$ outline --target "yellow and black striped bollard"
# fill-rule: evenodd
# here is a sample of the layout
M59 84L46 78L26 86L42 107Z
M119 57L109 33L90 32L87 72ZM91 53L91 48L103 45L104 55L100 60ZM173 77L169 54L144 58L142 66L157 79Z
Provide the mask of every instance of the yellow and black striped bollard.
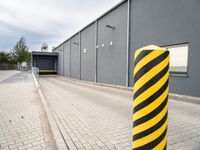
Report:
M169 77L169 53L166 49L162 48L152 45L150 45L136 51L134 59L134 86L133 90L134 94L133 109L133 123L132 136L133 134L132 149L135 150L162 150L167 149L167 140L168 108L168 95L169 87L168 83Z

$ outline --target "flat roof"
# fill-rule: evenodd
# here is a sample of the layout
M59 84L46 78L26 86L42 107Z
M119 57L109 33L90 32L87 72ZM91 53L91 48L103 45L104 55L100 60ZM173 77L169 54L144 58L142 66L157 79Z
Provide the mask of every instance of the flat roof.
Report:
M36 55L45 56L58 56L58 53L56 52L46 52L36 51L32 51L32 55Z

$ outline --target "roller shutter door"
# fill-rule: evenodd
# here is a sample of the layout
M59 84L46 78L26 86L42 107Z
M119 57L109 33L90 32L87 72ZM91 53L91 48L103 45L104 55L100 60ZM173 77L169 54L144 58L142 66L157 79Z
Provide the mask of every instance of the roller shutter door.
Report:
M49 59L37 59L36 61L36 65L39 69L40 70L55 70L55 64L54 59L53 59L47 58Z

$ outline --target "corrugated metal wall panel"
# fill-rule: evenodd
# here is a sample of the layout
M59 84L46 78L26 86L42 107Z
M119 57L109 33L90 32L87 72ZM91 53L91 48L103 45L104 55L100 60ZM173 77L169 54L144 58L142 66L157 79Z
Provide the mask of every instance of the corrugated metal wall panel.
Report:
M79 49L80 43L79 38L79 34L75 35L75 36L71 38L70 43L71 41L71 61L70 65L71 63L70 69L71 67L71 78L80 79L80 47Z
M130 40L130 72L129 76L130 80L130 86L134 85L133 84L132 74L133 70L133 54L135 50L149 44L164 45L168 45L189 42L188 70L188 77L170 76L170 92L178 94L188 95L200 97L199 87L199 77L200 71L197 67L197 64L200 64L200 58L199 60L200 52L199 47L200 31L199 29L200 25L200 21L199 17L200 11L200 0L181 0L181 2L178 0L153 0L149 1L143 0L135 0L131 1L131 5Z
M97 61L97 82L111 84L123 85L124 87L126 84L126 77L127 55L127 2L126 2L121 5L115 9L113 10L105 16L98 20L98 35L97 39L98 39ZM108 25L112 26L116 29L107 28L106 26Z
M93 23L93 24L86 28L81 32L81 80L93 81L94 83L95 79L95 71L96 67L95 62L95 29L95 23Z
M63 52L62 45L57 48L58 52L58 75L63 76Z
M70 77L70 41L69 40L65 42L64 45L64 76L69 77Z

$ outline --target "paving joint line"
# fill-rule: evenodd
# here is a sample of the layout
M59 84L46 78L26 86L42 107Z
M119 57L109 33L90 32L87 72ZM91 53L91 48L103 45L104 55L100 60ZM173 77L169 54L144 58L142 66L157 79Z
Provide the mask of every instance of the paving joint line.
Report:
M111 143L111 141L108 142L114 147L112 148L116 150L119 149L115 146L116 145L112 143L116 141L114 140L113 139ZM107 136L106 132L102 131L104 132L103 136L104 136L109 139L111 139ZM105 143L100 139L97 135L97 139L103 143ZM74 143L69 134L68 134L72 142ZM60 93L59 89L58 92L56 88L56 91L54 91ZM58 117L56 117L60 120L61 123L60 117ZM51 107L51 109L55 109L52 107ZM77 149L78 149L75 144L74 144ZM59 115L56 113L56 112L54 113L58 115L57 116ZM68 132L64 129L66 132L66 133ZM106 145L105 145L106 147L108 146ZM80 118L79 119L80 121ZM55 110L54 110L54 111L55 111Z
M33 75L35 85L39 94L40 99L42 104L47 117L48 121L53 137L53 139L55 143L57 150L69 150L68 146L66 144L65 140L63 139L63 135L62 135L60 130L50 109L48 105L45 97L43 93L40 85L38 80L32 72L32 77Z
M64 137L64 135L62 134L60 127L59 127L58 122L56 121L54 114L53 117L57 125L58 129L66 145L68 150L71 150L69 149L68 145ZM55 115L58 116L54 109L52 108L52 106L50 107L50 110L54 111ZM50 104L49 104L50 105ZM59 118L59 117L58 118ZM59 120L60 120L60 119Z
M64 137L61 131L60 131L62 136L67 146L68 150L70 150ZM60 117L59 119L58 115L54 109L53 107L52 109L59 120L61 123ZM77 146L76 145L72 139L71 136L69 136L71 140L75 146L77 150L78 150ZM61 129L60 128L58 124L59 130ZM64 129L66 133L68 132ZM69 134L68 133L68 135L69 135Z

